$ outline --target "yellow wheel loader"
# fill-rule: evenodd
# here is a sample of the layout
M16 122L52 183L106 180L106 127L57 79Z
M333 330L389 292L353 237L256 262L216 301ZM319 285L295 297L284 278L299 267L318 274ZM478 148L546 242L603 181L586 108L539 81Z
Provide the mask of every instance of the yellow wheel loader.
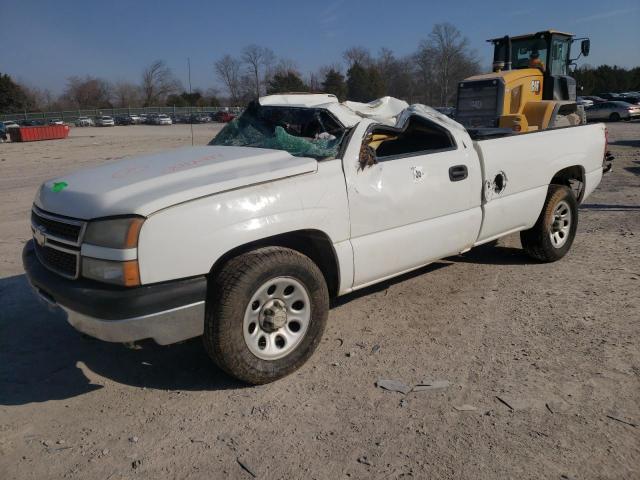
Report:
M487 40L494 45L493 72L470 77L459 83L456 113L456 120L469 128L501 127L522 133L585 123L584 109L576 104L576 80L569 75L569 67L581 56L589 55L590 42L588 38L573 39L575 35L552 30L536 33L512 37L508 36ZM571 44L580 40L580 54L576 59L570 59Z

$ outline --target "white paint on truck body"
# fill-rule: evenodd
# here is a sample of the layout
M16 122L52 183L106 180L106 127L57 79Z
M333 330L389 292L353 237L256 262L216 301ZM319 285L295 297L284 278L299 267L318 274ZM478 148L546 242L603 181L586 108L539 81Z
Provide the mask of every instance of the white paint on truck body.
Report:
M35 201L37 206L49 212L85 220L108 216L136 214L146 216L159 210L177 205L181 203L232 189L316 171L318 162L312 158L295 157L284 151L245 147L200 146L183 148L106 163L97 167L82 169L67 175L47 181L40 188ZM52 184L63 181L68 185L63 191L52 192Z
M74 218L86 219L135 214L147 217L140 233L137 255L143 285L208 274L218 259L235 248L264 238L299 230L312 230L324 233L332 243L340 274L340 295L465 250L476 244L533 226L540 213L550 181L559 170L576 164L586 171L585 198L600 182L605 139L603 125L598 124L537 132L474 142L462 126L426 106L413 106L397 112L398 102L382 102L361 108L367 119L326 95L288 95L260 98L263 105L326 108L347 126L354 128L342 158L318 161L281 151L243 147L209 146L181 149L110 163L45 182L34 203L43 210ZM419 115L447 130L455 140L456 149L383 160L370 167L360 168L359 153L364 135L371 124L400 125L413 115ZM502 190L491 195L482 192L500 171L505 173L506 183ZM461 181L450 181L449 168L465 165L469 176ZM53 182L66 181L69 187L57 193L51 192ZM393 114L393 118L380 118L379 113Z

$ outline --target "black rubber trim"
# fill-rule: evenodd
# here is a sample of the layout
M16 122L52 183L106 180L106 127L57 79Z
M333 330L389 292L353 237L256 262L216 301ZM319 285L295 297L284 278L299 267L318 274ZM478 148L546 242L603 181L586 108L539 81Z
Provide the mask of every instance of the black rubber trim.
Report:
M202 276L131 288L113 286L86 279L69 280L46 269L36 258L32 240L24 246L22 256L24 268L29 281L48 299L77 312L103 320L118 320L152 314L206 300L207 278Z

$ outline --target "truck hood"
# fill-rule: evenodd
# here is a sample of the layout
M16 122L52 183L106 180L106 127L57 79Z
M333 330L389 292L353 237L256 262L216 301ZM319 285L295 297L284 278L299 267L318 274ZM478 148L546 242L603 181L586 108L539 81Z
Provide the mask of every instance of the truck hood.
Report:
M73 173L46 181L39 189L35 202L39 208L52 213L86 220L105 216L135 214L146 216L161 209L187 201L228 190L316 171L318 162L314 159L294 156L285 151L233 146L204 146L184 148L112 162L96 167L79 170Z

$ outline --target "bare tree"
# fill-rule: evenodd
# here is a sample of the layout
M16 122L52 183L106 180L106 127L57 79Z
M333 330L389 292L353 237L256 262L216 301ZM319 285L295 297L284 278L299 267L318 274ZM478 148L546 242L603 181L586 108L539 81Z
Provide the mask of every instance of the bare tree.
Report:
M18 83L27 98L27 101L31 108L42 111L46 110L50 110L57 106L53 96L50 90L41 88L23 83Z
M363 47L359 46L355 46L348 49L343 52L343 59L345 60L348 69L352 67L356 63L364 67L369 67L373 62L369 50Z
M273 68L272 70L274 74L276 73L285 74L289 72L294 72L299 75L300 74L297 63L294 60L285 58L280 58Z
M141 103L141 90L139 86L129 82L118 82L113 87L113 100L116 107L124 108L125 107L138 107Z
M241 61L227 54L219 60L215 62L214 67L216 74L225 86L230 96L231 102L235 105L239 105L241 96L241 79L240 77Z
M76 76L68 77L66 88L63 97L67 103L76 108L98 108L102 107L107 108L111 107L111 87L109 83L101 79L89 76L83 78Z
M253 44L244 48L241 55L242 61L246 64L248 73L251 77L256 98L261 96L262 87L269 76L264 73L268 73L275 61L275 54L268 48Z
M143 71L142 78L142 86L143 102L144 106L163 103L168 95L178 92L181 86L179 81L175 77L163 60L156 60L148 67Z
M421 59L422 67L426 67L430 71L434 81L434 86L438 94L438 99L441 105L447 105L452 99L456 92L457 82L479 71L479 62L475 53L469 47L469 42L456 27L449 23L435 24L426 41L421 42L418 51L418 55Z
M322 81L324 77L320 76L320 74L319 73L311 72L309 75L309 81L308 83L310 92L322 92L323 88L322 85Z

